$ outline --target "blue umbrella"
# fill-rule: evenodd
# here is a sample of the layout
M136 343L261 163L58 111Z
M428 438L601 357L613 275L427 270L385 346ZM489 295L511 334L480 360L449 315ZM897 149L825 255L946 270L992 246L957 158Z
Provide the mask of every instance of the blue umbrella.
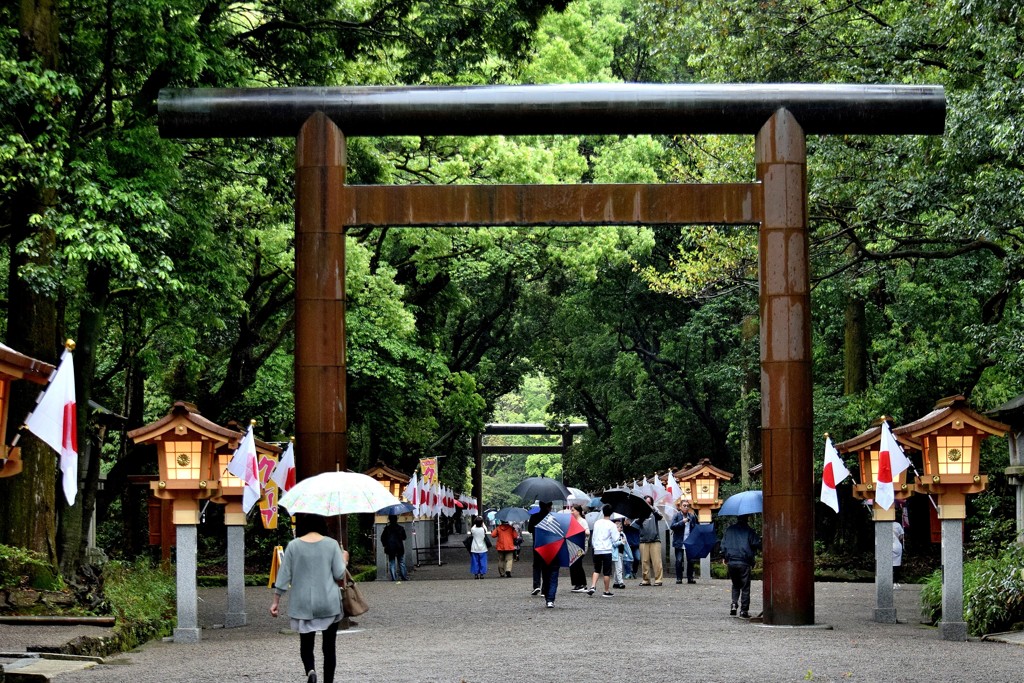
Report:
M415 506L405 502L394 504L394 505L387 506L376 511L376 514L381 515L400 515L413 512Z
M763 511L763 498L762 491L758 490L742 491L729 497L723 504L718 513L720 515L730 515L735 516L760 513Z
M506 507L498 511L494 516L495 520L499 521L518 522L523 522L528 521L530 517L530 513L523 508L517 507Z
M594 508L601 508L603 505L603 500L599 497L594 497L590 499L589 507Z
M687 560L703 558L709 554L718 540L713 524L697 524L690 532L683 544L686 551Z

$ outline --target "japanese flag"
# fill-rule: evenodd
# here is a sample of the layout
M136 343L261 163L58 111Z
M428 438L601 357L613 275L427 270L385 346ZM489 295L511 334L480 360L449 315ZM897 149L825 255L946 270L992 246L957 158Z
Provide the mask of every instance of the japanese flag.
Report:
M65 349L58 367L50 379L50 384L39 398L36 409L26 418L25 427L59 454L59 463L62 474L62 488L69 506L74 504L78 487L78 468L76 398L73 357L71 352Z
M296 474L294 451L294 444L290 442L270 475L271 480L279 487L282 492L286 492L292 488L295 484Z
M884 509L890 509L894 502L894 482L898 480L900 474L908 468L911 464L891 432L887 422L883 421L876 480L875 504Z
M409 483L406 488L405 493L406 500L414 507L413 513L417 518L419 515L419 498L417 472L413 472L412 476Z
M825 438L825 449L824 464L822 476L822 485L820 497L821 501L838 513L839 507L836 486L850 474L831 441L830 437Z
M252 424L248 430L240 445L233 455L226 469L232 474L242 480L244 485L242 505L243 513L247 514L254 504L260 499L261 493L260 479L258 471L258 460Z

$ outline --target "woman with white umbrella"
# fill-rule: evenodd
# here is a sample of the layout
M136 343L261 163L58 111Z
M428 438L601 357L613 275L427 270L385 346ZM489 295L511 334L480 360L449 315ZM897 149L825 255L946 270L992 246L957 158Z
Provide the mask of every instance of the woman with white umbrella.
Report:
M290 590L288 613L291 629L299 633L300 643L300 657L307 676L307 683L317 683L314 654L314 640L317 631L322 631L323 683L333 683L336 664L336 639L338 624L343 616L338 583L344 578L348 553L343 551L339 543L329 536L325 517L318 515L301 513L295 515L297 537L288 544L281 567L276 579L270 612L273 617L280 615L279 603L281 595Z

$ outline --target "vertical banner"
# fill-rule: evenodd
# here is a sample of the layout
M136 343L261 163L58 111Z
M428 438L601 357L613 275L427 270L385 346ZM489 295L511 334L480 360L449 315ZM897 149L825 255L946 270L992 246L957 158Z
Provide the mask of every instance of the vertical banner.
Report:
M424 458L420 460L420 467L422 476L421 480L425 482L428 487L432 486L437 480L437 458L431 457L433 458Z
M263 489L263 495L259 498L260 516L265 529L277 529L279 489L278 484L271 479L271 475L277 464L277 459L274 455L264 454L259 456L258 463L258 470Z

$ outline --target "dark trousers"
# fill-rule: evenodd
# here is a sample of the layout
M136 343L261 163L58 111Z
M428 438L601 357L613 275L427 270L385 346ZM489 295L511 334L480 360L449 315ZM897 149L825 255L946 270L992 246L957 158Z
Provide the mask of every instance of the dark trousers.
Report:
M324 663L324 668L322 680L326 683L333 683L336 664L336 636L339 622L335 622L322 632L322 651ZM316 632L300 633L300 657L306 673L315 669L314 646Z
M539 588L546 601L554 602L557 591L559 566L557 559L551 565L547 564L539 554L534 551L533 556L533 589Z
M685 561L686 579L690 581L694 580L694 570L696 561L685 557L685 552L684 548L674 548L675 554L675 575L677 581L681 581L683 577L683 567Z
M641 563L640 546L638 545L630 545L633 558L631 569L631 578L635 578L639 575Z
M587 579L583 564L583 559L581 558L570 566L570 578L571 586L574 588L587 585Z
M751 566L746 564L734 563L728 564L728 573L732 583L732 605L739 605L740 612L748 612L750 603L751 571Z

